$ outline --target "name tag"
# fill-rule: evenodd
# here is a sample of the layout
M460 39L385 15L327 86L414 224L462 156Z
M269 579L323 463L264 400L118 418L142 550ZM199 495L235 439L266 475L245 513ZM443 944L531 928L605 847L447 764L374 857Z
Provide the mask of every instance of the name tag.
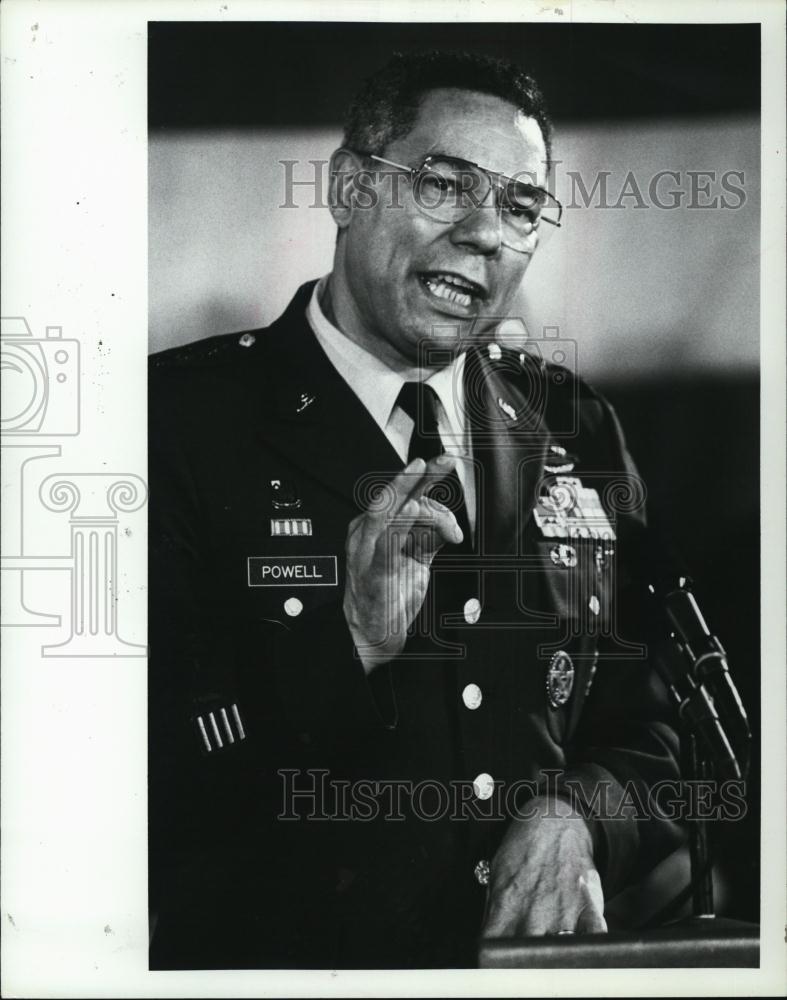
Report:
M331 586L337 586L337 556L255 557L250 556L247 561L248 571L248 587L256 587Z

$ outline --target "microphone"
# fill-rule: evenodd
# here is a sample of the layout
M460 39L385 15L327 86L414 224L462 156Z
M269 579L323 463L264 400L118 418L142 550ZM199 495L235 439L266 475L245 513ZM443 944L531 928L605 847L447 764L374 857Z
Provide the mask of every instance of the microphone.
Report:
M651 635L655 636L651 652L651 659L676 702L687 740L681 739L685 767L691 779L702 779L713 775L722 780L742 781L748 774L751 736L745 711L731 677L722 644L710 631L692 591L692 582L682 569L681 561L670 544L641 530L637 538L641 574L646 574L647 590L653 599L649 602ZM714 915L712 865L705 819L699 821L690 825L689 838L692 877L689 889L693 896L694 916Z
M718 638L710 632L692 591L692 581L687 577L680 577L677 586L668 590L662 598L663 609L679 650L687 661L698 684L709 693L722 727L741 758L743 777L747 775L750 759L751 733L746 712L730 672L724 648Z
M651 659L675 703L678 714L688 730L696 735L702 743L709 758L714 762L721 777L725 779L739 779L743 777L743 772L721 722L713 700L704 685L696 681L681 658L673 636L668 640L661 640L650 645Z
M731 676L724 649L718 638L711 633L692 590L693 585L682 558L664 531L651 519L650 531L642 527L630 539L638 569L637 579L650 595L650 645L654 665L668 688L682 718L692 725L721 774L737 779L748 776L751 747L751 734L745 709Z

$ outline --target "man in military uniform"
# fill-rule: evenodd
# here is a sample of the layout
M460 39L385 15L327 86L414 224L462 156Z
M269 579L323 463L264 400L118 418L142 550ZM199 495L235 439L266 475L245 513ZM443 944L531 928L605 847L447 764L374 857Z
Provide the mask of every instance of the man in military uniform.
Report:
M509 64L452 53L397 57L366 84L350 112L342 148L333 155L331 208L339 232L331 274L299 289L285 313L266 330L221 336L154 356L151 369L150 772L152 963L153 968L472 966L480 937L604 931L603 899L646 871L678 844L674 823L633 815L656 781L677 778L677 742L662 690L643 653L639 594L630 553L645 528L638 482L611 407L570 372L499 342L495 335L545 231L560 221L560 208L546 190L551 149L549 121L534 81Z

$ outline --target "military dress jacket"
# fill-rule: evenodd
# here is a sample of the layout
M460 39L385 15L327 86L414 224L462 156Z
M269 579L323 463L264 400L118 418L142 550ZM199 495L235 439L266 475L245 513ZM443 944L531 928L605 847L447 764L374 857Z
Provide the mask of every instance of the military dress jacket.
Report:
M386 502L385 486L404 466L388 440L322 351L305 317L313 282L300 289L284 314L267 329L206 339L152 356L149 383L150 529L149 678L151 966L155 968L472 966L486 899L489 865L511 815L540 790L574 796L589 814L596 860L608 895L644 873L676 846L681 835L671 821L636 814L655 783L678 777L678 743L666 697L647 660L635 550L645 527L642 490L610 404L567 370L492 343L473 346L463 373L477 496L475 543L441 550L434 562L427 599L399 658L366 676L344 620L345 542L349 523L363 508Z

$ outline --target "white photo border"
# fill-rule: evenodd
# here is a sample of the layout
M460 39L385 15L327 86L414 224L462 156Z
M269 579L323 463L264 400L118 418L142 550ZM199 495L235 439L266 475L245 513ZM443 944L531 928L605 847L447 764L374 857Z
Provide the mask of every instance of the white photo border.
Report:
M785 990L785 565L785 164L785 10L781 2L653 2L641 0L566 2L547 8L536 0L452 2L253 2L249 0L6 0L0 8L2 35L2 124L5 154L2 181L2 316L25 317L35 338L51 326L80 343L82 413L98 417L80 428L78 442L61 435L45 446L62 449L54 471L77 485L78 502L106 502L118 480L138 497L111 501L115 544L124 560L118 595L119 619L101 651L75 650L71 659L46 657L28 629L3 629L2 694L2 994L21 997L173 997L276 996L767 995ZM762 546L762 917L760 970L691 969L516 971L470 970L379 973L343 971L278 972L256 971L149 972L147 966L146 534L147 183L147 21L331 20L603 22L761 22L762 36L761 430ZM13 462L3 462L3 497L12 483ZM54 594L60 566L54 554L49 569ZM50 483L51 503L63 503L63 488ZM12 525L3 517L4 543Z

